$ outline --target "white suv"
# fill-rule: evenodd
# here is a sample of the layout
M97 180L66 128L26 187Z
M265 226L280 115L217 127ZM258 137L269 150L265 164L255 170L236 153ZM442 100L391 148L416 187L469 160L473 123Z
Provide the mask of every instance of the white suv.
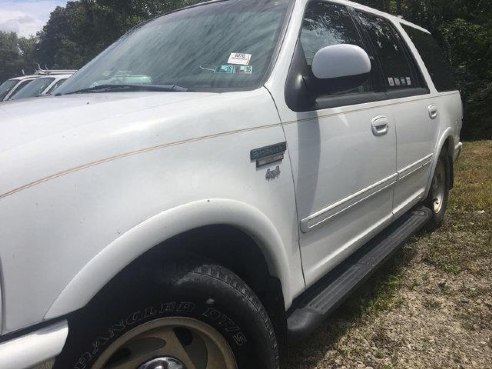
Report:
M54 90L63 84L72 74L60 74L58 75L53 75L41 76L35 80L28 84L22 88L7 100L19 100L23 99L43 96L52 94Z
M453 162L461 151L462 103L445 61L428 31L400 19L347 1L297 0L231 0L205 3L159 17L128 33L60 87L53 98L4 103L0 108L0 208L2 331L0 357L1 369L18 369L41 365L62 369L279 369L279 348L287 341L305 337L409 237L423 226L436 227L442 222L453 180Z
M35 97L48 94L58 87L76 71L74 70L45 70L39 69L32 75L15 77L6 81L0 85L0 102L22 98ZM31 83L36 80L35 84Z
M30 75L26 76L21 76L10 79L4 82L0 86L0 102L9 100L10 98L20 90L31 82L40 77L39 75Z

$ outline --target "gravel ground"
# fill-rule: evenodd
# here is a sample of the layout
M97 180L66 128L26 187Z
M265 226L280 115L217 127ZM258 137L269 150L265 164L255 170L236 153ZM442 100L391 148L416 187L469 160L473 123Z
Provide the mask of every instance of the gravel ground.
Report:
M306 342L290 347L283 368L290 369L353 368L379 369L402 368L469 368L492 369L492 141L465 144L464 153L457 166L455 188L452 193L447 219L441 229L431 234L422 233L410 242L353 296Z

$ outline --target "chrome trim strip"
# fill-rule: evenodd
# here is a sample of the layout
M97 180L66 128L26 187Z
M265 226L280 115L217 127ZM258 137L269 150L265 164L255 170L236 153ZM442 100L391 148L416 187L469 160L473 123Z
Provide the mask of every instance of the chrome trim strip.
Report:
M318 228L331 219L339 215L364 201L369 199L379 193L393 186L397 183L397 179L398 175L396 173L388 177L342 200L320 211L309 216L301 221L301 232L306 233Z
M433 156L435 156L433 154L429 154L429 155L418 161L403 169L398 172L398 181L400 181L408 177L418 171L422 169L431 164Z

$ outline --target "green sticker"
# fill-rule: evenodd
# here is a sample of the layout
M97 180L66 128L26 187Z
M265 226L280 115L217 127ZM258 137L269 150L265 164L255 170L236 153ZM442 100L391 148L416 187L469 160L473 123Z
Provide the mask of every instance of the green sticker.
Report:
M239 66L236 71L239 74L253 74L253 66Z
M234 65L226 64L225 65L221 65L217 67L216 73L220 73L233 74L235 73L235 67Z

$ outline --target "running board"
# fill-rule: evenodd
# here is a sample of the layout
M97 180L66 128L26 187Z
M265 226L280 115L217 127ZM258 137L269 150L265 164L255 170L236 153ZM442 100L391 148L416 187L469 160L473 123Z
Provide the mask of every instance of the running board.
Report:
M418 207L403 216L392 225L362 247L339 266L294 301L293 307L289 311L287 322L288 328L289 340L296 341L305 338L311 333L356 289L366 280L413 235L423 228L433 214L427 207Z

